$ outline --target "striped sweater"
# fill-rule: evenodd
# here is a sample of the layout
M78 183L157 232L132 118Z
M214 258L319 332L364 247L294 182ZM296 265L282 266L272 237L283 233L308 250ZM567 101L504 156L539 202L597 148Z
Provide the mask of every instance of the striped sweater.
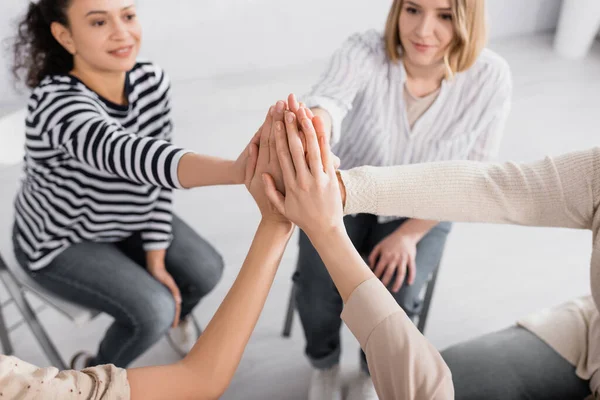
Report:
M181 187L177 177L178 161L187 152L170 144L173 127L170 115L170 84L168 78L161 69L151 63L138 63L126 76L125 87L128 105L117 105L101 97L76 78L69 75L47 77L32 93L29 100L26 127L25 179L15 201L17 236L18 243L28 257L30 269L37 270L46 266L60 253L72 244L84 241L113 242L121 240L136 232L141 232L146 250L168 248L171 238L172 189Z

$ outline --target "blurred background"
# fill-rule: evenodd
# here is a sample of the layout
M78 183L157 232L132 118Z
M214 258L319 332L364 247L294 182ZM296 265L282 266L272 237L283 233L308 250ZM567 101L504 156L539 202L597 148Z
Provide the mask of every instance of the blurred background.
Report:
M172 78L176 144L207 154L235 158L260 124L269 106L289 93L305 94L325 67L329 57L348 35L373 28L382 30L392 1L306 0L302 2L278 2L271 0L143 0L137 5L144 30L143 57L161 65ZM590 232L457 223L448 240L429 316L426 336L440 349L469 338L506 327L527 314L589 293ZM595 39L588 51L577 52L576 32L557 53L554 42L563 4L561 0L487 0L491 39L489 46L505 58L512 69L514 88L513 104L500 154L501 160L527 161L597 145L600 121L600 43ZM304 339L297 316L290 339L280 337L297 253L297 241L294 237L290 243L264 311L235 378L224 399L305 399L311 369L303 355ZM194 310L197 318L206 325L231 285L247 251L260 215L243 187L217 187L176 193L175 210L225 255L226 273L217 288ZM76 326L50 307L43 307L39 317L65 359L82 349L94 352L111 318L103 315L82 326ZM28 92L16 90L9 71L11 56L4 50L0 56L0 117L23 107ZM39 365L49 365L26 325L21 325L12 332L16 356ZM24 0L2 0L0 7L0 38L4 43L15 31L15 21L27 6ZM165 364L178 358L164 339L138 360L135 365ZM348 377L358 369L357 340L344 330L343 376ZM573 0L579 4L564 29L574 29L597 8L597 0ZM9 306L6 311L9 325L18 321L17 311ZM0 284L0 302L7 297Z

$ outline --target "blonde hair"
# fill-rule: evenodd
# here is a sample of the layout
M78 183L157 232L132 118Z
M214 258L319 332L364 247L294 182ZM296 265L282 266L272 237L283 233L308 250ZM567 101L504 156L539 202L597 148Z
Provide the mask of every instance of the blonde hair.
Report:
M444 61L447 71L446 78L450 79L456 74L470 68L476 61L487 41L487 26L485 12L485 0L451 0L452 6L452 22L454 26L454 36L444 57ZM384 36L388 58L393 62L398 62L402 56L400 51L402 47L399 35L399 17L405 0L395 0L388 15Z

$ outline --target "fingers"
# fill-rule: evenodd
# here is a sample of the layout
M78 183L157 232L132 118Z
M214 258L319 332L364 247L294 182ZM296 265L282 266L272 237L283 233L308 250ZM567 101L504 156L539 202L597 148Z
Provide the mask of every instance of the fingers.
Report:
M403 283L405 279L407 268L408 261L408 257L402 257L398 266L396 273L396 278L394 283L394 287L392 289L393 292L397 292L402 286ZM390 279L391 281L391 276Z
M311 173L316 177L323 173L323 165L322 161L320 148L317 137L316 133L311 120L307 118L304 118L301 123L303 131L305 135L306 141L306 145L307 157Z
M398 266L398 261L394 260L393 260L388 263L386 270L381 279L381 281L387 288L390 283Z
M181 301L182 303L180 291L172 276L166 271L161 275L160 280L169 290L172 294L175 301L176 307L175 316L172 327L177 327L179 323L180 316L181 310Z
M312 120L314 117L314 115L311 109L309 108L305 108L305 111L308 118Z
M275 182L271 175L266 173L262 176L265 189L265 193L267 197L271 203L280 214L285 215L285 198L276 188Z
M284 180L284 185L286 188L286 193L288 187L295 182L296 178L296 172L290 151L287 135L285 129L276 129L275 135L276 135L275 139L279 163L281 168ZM281 124L279 127L281 128Z
M293 93L288 96L288 104L290 111L296 113L300 107L300 105L297 100L294 94Z
M284 113L286 110L286 104L285 102L280 100L276 104L273 114L273 122L277 122L278 121L283 122L284 117Z
M382 278L388 264L388 259L384 255L380 255L379 259L376 266L375 270L373 271L375 275L376 276L381 279Z
M333 155L331 151L329 140L324 121L320 116L317 116L312 119L314 128L317 136L319 139L319 143L322 156L322 161L324 169L327 173L334 173L339 166L340 162L339 158Z
M370 255L369 256L368 260L370 268L373 270L375 269L375 264L379 256L379 255L381 248L379 245L372 250Z
M296 177L299 179L304 179L309 172L308 167L306 163L304 150L302 146L302 142L297 128L296 115L290 112L286 112L285 119L285 128L287 135L289 150L296 173Z
M275 107L273 105L269 110L269 112L261 128L261 132L259 140L259 147L258 158L257 162L261 164L267 164L269 161L269 142L271 134L272 129L273 117L275 111Z
M255 172L256 167L258 158L258 148L257 144L251 142L248 146L248 158L246 164L245 177L244 182L247 188L249 187Z

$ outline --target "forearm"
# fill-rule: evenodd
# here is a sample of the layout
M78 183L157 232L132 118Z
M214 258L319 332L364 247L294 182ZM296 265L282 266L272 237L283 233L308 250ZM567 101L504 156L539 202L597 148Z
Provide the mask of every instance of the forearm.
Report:
M244 182L238 180L234 170L234 161L193 153L187 153L181 158L177 167L177 176L182 187L188 188L217 185L240 184Z
M590 228L594 199L598 190L593 177L598 176L597 165L600 155L600 150L592 149L525 164L508 163L500 164L490 164L466 161L455 161L388 167L362 167L347 171L340 171L346 195L344 212L348 214L365 212L380 215L396 215L440 221L506 223L535 226L556 226L574 228Z
M227 387L241 359L245 347L255 326L266 299L285 248L292 231L291 224L261 222L247 257L235 282L211 321L188 356L180 363L171 366L138 369L129 371L133 400L142 399L146 400L170 398L185 399L217 399Z
M425 235L439 223L438 221L425 220L412 218L404 222L395 232L395 233L412 238L415 242L419 242Z
M164 266L166 254L166 249L158 249L156 250L147 250L146 253L146 265L147 267L156 266L160 266L160 265Z
M333 232L323 232L309 235L310 240L318 252L342 298L345 303L352 293L360 284L369 279L374 277L373 273L366 264L363 259L357 251L345 231L341 229Z

